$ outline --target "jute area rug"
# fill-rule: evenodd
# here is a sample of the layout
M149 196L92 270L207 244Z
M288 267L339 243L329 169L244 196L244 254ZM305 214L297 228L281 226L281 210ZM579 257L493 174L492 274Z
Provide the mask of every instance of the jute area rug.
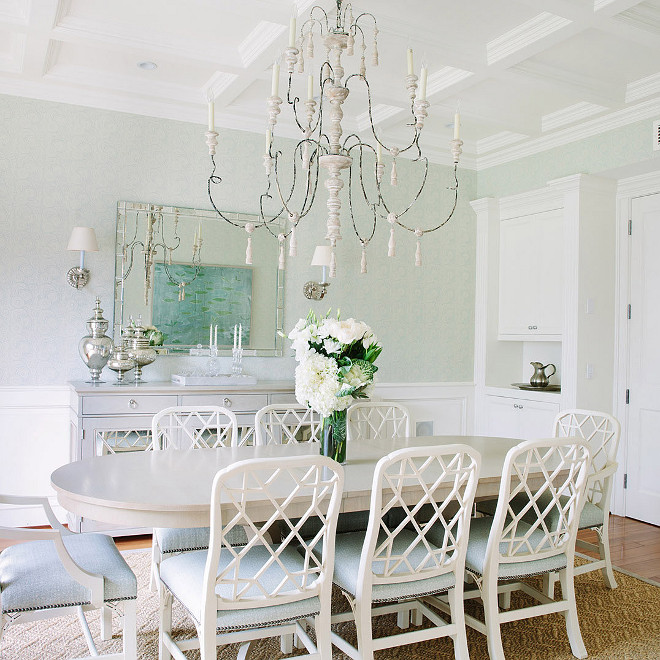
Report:
M581 628L589 658L596 660L660 660L660 587L617 571L618 589L610 591L604 585L599 571L576 577L576 591ZM0 659L5 660L62 660L86 655L87 651L76 616L70 616L10 627L4 634L0 648ZM572 660L562 614L555 614L503 625L503 644L507 660ZM124 555L138 577L138 657L142 660L157 660L158 607L157 596L148 590L150 552L133 551ZM454 659L453 644L447 638L377 652L376 659L429 660L439 658ZM279 639L258 641L254 651L254 660L274 660L283 657L279 650ZM489 660L485 637L468 628L469 651L471 660ZM193 636L194 629L181 608L175 610L174 629L184 636ZM374 628L374 637L390 632L395 624L394 615L378 618ZM99 644L100 652L121 651L121 638L117 634L113 640ZM225 660L236 657L236 645L218 649L218 658ZM98 615L92 612L89 623L98 640ZM351 623L342 624L342 633L345 637L355 631ZM339 592L334 600L334 605L344 609L345 600ZM516 607L526 601L514 596L512 603ZM333 660L347 658L335 649ZM470 604L473 613L480 614L478 605ZM189 652L189 658L199 658L198 652Z

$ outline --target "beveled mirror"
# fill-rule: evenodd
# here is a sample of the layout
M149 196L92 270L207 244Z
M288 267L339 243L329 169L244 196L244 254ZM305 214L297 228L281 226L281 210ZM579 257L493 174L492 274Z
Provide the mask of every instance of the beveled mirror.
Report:
M242 347L246 356L282 356L283 343L278 331L282 331L284 295L283 271L278 269L278 242L265 232L255 232L252 241L253 265L245 265L245 236L212 211L155 204L122 201L118 203L116 235L114 342L120 341L122 328L132 319L141 318L144 326L153 326L163 334L163 353L190 353L191 349L209 348L209 341L217 343L219 355L231 355L235 329L241 327ZM224 213L231 220L250 221L250 214Z

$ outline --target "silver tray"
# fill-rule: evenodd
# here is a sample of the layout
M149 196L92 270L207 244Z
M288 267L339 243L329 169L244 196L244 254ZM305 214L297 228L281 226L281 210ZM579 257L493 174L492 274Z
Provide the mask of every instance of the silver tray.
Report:
M521 390L532 391L561 392L561 385L550 384L546 386L534 386L528 383L514 383L511 385Z

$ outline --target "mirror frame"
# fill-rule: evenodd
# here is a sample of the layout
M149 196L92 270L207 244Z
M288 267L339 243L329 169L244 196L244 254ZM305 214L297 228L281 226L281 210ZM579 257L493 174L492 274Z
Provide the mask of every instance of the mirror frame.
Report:
M139 202L119 201L117 205L117 212L115 242L114 310L113 323L113 340L117 346L121 341L121 333L124 323L124 285L130 265L124 257L125 253L124 248L126 239L128 215L132 212L156 210L169 214L179 213L181 217L206 218L226 224L224 220L220 219L215 211L163 204ZM243 351L244 357L282 357L284 349L283 333L284 299L284 271L278 268L278 249L276 245L274 264L276 269L275 316L274 340L272 348L248 348ZM158 347L159 354L178 356L190 355L193 346L166 345ZM223 215L230 220L240 222L241 226L247 222L257 222L258 216L254 214L223 211ZM219 349L218 356L232 356L232 349ZM164 256L154 260L161 263Z

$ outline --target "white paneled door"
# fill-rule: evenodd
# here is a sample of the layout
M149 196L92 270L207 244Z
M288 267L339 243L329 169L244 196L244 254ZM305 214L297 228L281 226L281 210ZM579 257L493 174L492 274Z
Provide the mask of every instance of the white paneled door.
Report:
M627 465L626 515L647 522L660 525L660 382L660 193L634 199L632 203L632 216L630 302L631 306L629 348L629 402L627 440L628 444Z

